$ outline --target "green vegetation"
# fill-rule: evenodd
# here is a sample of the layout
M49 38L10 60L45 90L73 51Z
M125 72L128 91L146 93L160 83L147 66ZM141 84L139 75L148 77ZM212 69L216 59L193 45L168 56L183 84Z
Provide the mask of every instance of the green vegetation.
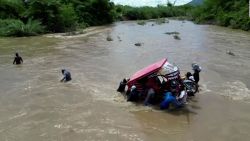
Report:
M142 25L146 24L145 20L154 19L155 23L158 24L167 23L166 17L175 17L179 20L189 19L193 20L197 23L203 23L214 24L234 28L239 28L245 30L250 30L250 19L248 16L248 0L203 0L193 0L200 4L194 5L189 4L181 6L174 6L173 4L169 3L155 7L134 7L118 5L114 5L114 3L109 0L0 0L0 36L30 36L45 33L67 32L71 34L76 33L75 31L80 28L84 28L91 26L102 25L111 23L116 20L138 20L138 24Z
M41 33L45 33L66 32L74 31L78 28L84 28L90 26L101 25L111 23L115 20L116 14L115 16L114 4L108 0L0 0L0 36L25 36L36 35Z
M186 13L191 10L192 6L187 5L181 6L174 6L170 3L166 6L150 7L144 6L146 7L134 7L118 5L116 7L116 18L122 20L144 20L161 18L170 17L187 16Z
M205 0L203 4L201 6L197 6L194 10L191 11L192 18L195 22L200 23L216 24L219 25L233 28L238 29L246 30L246 31L250 30L250 20L248 12L249 5L248 4L249 0Z
M168 23L170 22L164 18L159 18L157 19L156 19L155 23L159 25L161 24Z
M0 36L31 36L36 35L40 33L43 33L44 29L40 22L38 21L29 19L27 23L25 24L20 20L11 19L7 19L3 20L0 19Z
M142 20L137 21L137 24L140 25L145 25L146 23L146 21Z

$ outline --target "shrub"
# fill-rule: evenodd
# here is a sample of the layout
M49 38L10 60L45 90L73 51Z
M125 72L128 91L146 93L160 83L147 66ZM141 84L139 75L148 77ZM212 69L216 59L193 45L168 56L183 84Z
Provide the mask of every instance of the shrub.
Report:
M121 18L122 13L116 14L116 12L121 12L122 8L115 9L114 3L109 0L0 0L0 19L7 19L6 21L1 20L1 24L5 25L4 27L0 27L2 36L12 35L19 36L23 36L24 34L31 35L35 35L41 31L46 30L46 32L50 32L54 33L58 32L73 31L78 27L82 28L87 26L108 24L113 22L115 18ZM42 29L40 25L43 25L44 28ZM34 20L28 20L32 18ZM39 21L33 21L37 19ZM14 19L16 20L9 20Z
M59 1L57 0L31 0L28 5L29 8L27 9L25 17L30 17L34 19L37 19L42 22L42 23L46 28L47 31L54 32L61 32L64 30L60 15L60 7L61 5Z
M0 36L17 36L19 37L24 36L28 36L37 35L41 33L43 33L43 27L42 27L40 22L38 21L29 19L27 23L25 24L20 20L10 19L6 19L4 20L0 20Z
M203 5L197 7L192 10L191 14L193 20L199 23L214 23L223 26L229 26L229 27L237 29L250 30L250 20L248 16L248 11L249 9L248 4L248 0L205 0L203 4Z
M28 21L24 26L24 33L25 33L29 36L36 35L40 34L44 32L44 27L42 26L40 21L36 20L29 19Z
M141 25L145 25L147 23L143 20L141 20L136 22L138 23L136 24Z
M17 18L21 17L21 15L24 11L25 10L24 5L22 0L0 0L0 18L6 18L4 19L9 18Z
M72 5L73 4L68 4L70 5L63 5L60 9L60 15L61 21L63 28L62 26L63 31L69 31L76 30L77 22L77 16Z
M143 20L161 18L167 17L182 16L186 16L189 9L190 11L192 7L190 6L167 6L149 7L148 6L142 7L135 7L123 6L123 7L119 5L119 9L121 9L121 11L122 15L126 18L123 19L136 20Z
M166 19L164 18L160 18L156 19L155 23L159 25L165 23L166 23ZM167 22L169 22L168 20Z

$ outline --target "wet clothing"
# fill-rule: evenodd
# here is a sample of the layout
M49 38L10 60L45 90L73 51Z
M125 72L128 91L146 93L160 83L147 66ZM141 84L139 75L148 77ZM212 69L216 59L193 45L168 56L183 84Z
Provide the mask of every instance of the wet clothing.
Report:
M190 80L194 82L195 82L194 75L193 77L192 75L188 77L188 80Z
M153 88L150 88L148 91L147 95L144 101L144 105L146 106L153 103L153 100L155 96L155 92Z
M187 92L184 90L182 91L181 92L177 99L179 100L177 101L181 104L185 104L187 101L186 102L187 98Z
M15 64L18 65L22 63L23 62L22 57L18 56L17 55L14 59L13 64L17 63Z
M60 81L65 81L66 82L71 80L71 76L70 72L69 72L65 70L64 71L63 75L64 75L63 79Z
M139 100L139 91L138 93L137 89L132 89L127 98L127 101L131 101L134 102Z
M126 83L126 81L124 80L122 81L121 81L119 86L117 90L117 91L122 93L123 92L125 91Z
M194 76L189 72L187 72L186 77L187 80L190 80L195 82Z
M194 79L196 83L197 85L199 81L199 74L200 72L196 70L195 70L193 74Z
M177 100L173 93L171 92L167 92L163 95L165 95L164 98L165 99L161 102L160 107L162 109L168 109L170 104L172 103L176 108L180 107L181 105Z

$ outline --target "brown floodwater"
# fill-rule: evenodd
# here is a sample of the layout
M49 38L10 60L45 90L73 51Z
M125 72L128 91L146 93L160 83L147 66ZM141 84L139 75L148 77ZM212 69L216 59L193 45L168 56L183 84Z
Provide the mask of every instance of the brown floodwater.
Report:
M214 26L198 25L188 22L170 20L170 23L152 26L152 21L143 26L139 25L134 22L119 22L109 26L89 28L86 34L74 36L48 35L36 37L14 38L0 38L0 141L6 141L97 141L150 141L154 140L159 141L169 140L174 141L233 141L237 140L248 141L250 137L250 40L250 34L247 32ZM117 87L122 78L129 77L138 70L165 57L180 68L183 73L191 70L191 63L195 62L201 65L203 70L201 74L201 89L199 94L191 100L185 108L177 110L163 111L159 110L155 107L146 107L142 105L127 102L123 96L116 92ZM73 81L67 83L60 83L62 68L68 69L72 74ZM16 51L24 58L24 64L19 66L12 65L13 58ZM178 31L181 40L175 40L172 35L168 35L163 33ZM106 41L107 36L113 37L113 41ZM234 52L235 56L227 55L228 51ZM138 47L134 46L138 41L143 45Z

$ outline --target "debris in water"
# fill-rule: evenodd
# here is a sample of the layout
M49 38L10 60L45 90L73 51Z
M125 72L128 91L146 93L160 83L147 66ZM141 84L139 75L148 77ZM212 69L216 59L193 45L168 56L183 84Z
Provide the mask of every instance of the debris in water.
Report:
M141 43L136 43L133 45L137 46L141 46L143 44Z
M136 23L139 25L145 25L147 23L143 20L141 20Z
M173 32L167 32L164 34L171 35L177 35L181 33L175 31Z
M62 36L74 36L82 34L85 34L87 32L83 30L79 30L81 31L74 31L63 33Z
M121 41L122 41L120 37L121 36L117 36L118 40Z
M235 55L232 51L227 51L227 54L232 56L236 56Z
M113 39L109 36L105 39L108 41L113 41Z
M159 25L165 23L169 23L169 21L164 18L160 18L156 19L155 23Z
M230 82L226 82L226 83L222 85L222 90L223 90L220 94L227 97L232 100L249 100L250 96L250 91L246 85L246 84L240 81L236 80L237 81Z
M180 40L182 39L177 35L172 36L175 38L173 39Z

